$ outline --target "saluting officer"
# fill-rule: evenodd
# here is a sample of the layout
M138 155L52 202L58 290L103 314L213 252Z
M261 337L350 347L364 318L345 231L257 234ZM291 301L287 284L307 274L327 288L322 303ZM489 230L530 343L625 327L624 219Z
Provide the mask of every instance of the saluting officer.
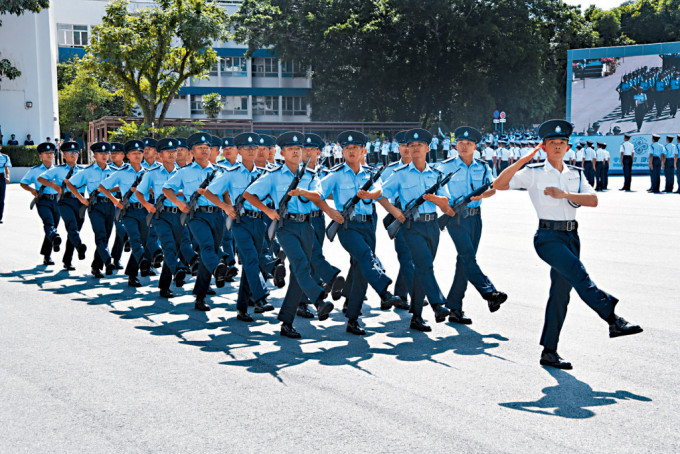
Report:
M194 159L193 163L180 169L163 185L163 194L183 212L188 214L188 224L194 239L199 244L200 263L198 273L193 292L196 297L195 309L201 311L209 311L210 307L205 301L205 296L208 294L211 276L215 277L216 287L221 288L225 285L228 268L220 259L218 253L223 236L223 231L226 227L224 217L216 206L205 197L199 196L197 200L197 208L194 213L190 213L189 201L194 193L202 194L204 190L199 188L203 183L212 181L217 175L218 169L210 161L210 155L211 135L204 133L194 133L188 139L188 145ZM181 200L178 196L181 191L188 202Z
M64 142L61 147L61 151L65 160L65 164L58 166L53 166L38 177L38 182L55 190L59 195L57 199L58 210L67 231L67 241L63 258L63 266L66 271L76 270L72 265L72 256L75 248L78 253L79 260L84 260L87 248L83 243L79 234L84 221L79 215L80 203L67 188L65 180L83 169L77 163L81 148L77 142ZM84 186L80 191L84 192Z
M56 200L58 195L56 190L46 185L42 190L44 185L37 181L38 177L54 166L53 162L56 149L53 143L45 142L38 145L37 149L42 163L32 167L24 176L20 182L20 186L38 198L36 205L37 212L42 221L45 235L40 254L44 256L43 265L53 265L54 263L51 259L51 255L52 251L58 252L62 241L57 231L59 223L59 214Z
M122 220L114 221L115 231L115 236L114 243L111 249L111 255L114 267L117 271L123 269L120 260L127 245L127 251L129 251L129 243L127 243L127 234L124 226ZM125 154L124 144L115 142L111 142L111 146L110 161L109 165L112 169L117 170L121 169L125 164L124 162ZM121 199L123 195L119 192L112 193L116 198Z
M241 162L230 168L212 181L204 193L205 197L221 209L231 218L235 220L230 227L242 265L242 275L240 281L237 302L237 319L246 322L254 321L252 317L248 312L249 301L253 301L254 313L263 313L275 309L266 299L269 295L265 280L259 267L260 251L264 244L262 240L266 233L261 211L245 201L237 214L234 205L248 186L260 176L265 170L254 165L254 159L257 149L258 133L247 132L238 135L233 139L241 158Z
M632 166L635 152L633 144L630 142L631 134L624 134L624 141L620 148L621 157L620 155L623 170L624 178L624 186L619 190L626 191L631 191L632 171Z
M142 286L137 277L139 271L142 277L146 277L150 275L151 264L145 255L145 249L148 242L149 229L146 223L146 212L140 202L133 188L133 184L138 184L145 171L141 163L143 159L143 143L138 140L130 140L124 146L129 163L115 171L100 184L99 191L107 196L117 209L124 209L123 203L110 192L116 187L121 194L126 194L132 190L129 200L129 206L122 215L121 219L128 235L128 239L131 249L131 253L124 273L128 276L128 285L132 287ZM160 296L169 297L165 293Z
M576 209L581 206L597 207L597 195L585 177L581 169L564 165L562 159L568 147L568 139L572 131L571 123L563 120L550 120L543 123L538 130L549 159L543 164L531 165L520 171L521 166L530 159L531 155L521 159L503 172L494 182L494 187L499 190L514 189L527 189L539 219L539 227L534 239L534 246L540 258L550 265L551 286L546 311L544 328L540 343L544 347L540 361L542 365L564 369L572 369L571 363L564 361L557 353L558 341L566 314L570 291L573 287L583 301L608 323L610 338L642 332L639 326L630 324L615 314L615 308L619 300L598 288L589 276L580 260L580 240L577 232L578 224L575 220Z
M451 311L449 322L464 324L472 323L471 319L465 316L462 305L468 282L472 284L486 301L491 312L497 311L507 298L506 294L497 290L490 280L482 271L476 259L476 255L482 234L481 199L492 196L496 190L490 189L471 201L462 215L452 217L446 227L456 247L457 255L454 279L446 300L446 306ZM451 206L458 199L462 199L485 184L493 182L493 178L490 167L482 161L473 159L473 154L482 133L472 127L464 126L456 129L458 158L446 160L438 169L445 174L454 173L447 186Z
M100 185L114 170L108 165L110 146L109 142L97 142L89 147L93 153L95 162L73 175L64 182L73 195L79 200L82 205L89 206L91 202L95 205L88 210L92 230L95 236L96 250L91 267L92 276L98 279L105 277L101 272L103 266L107 275L111 275L114 270L108 246L109 239L113 228L115 210L113 205L107 197L98 190ZM83 188L87 190L89 200L80 192Z
M309 214L311 210L309 198L317 188L319 180L314 178L315 172L309 168L304 172L296 189L289 192L291 198L287 206L287 215L282 219L278 212L280 202L287 192L299 169L305 135L300 132L286 132L277 138L276 142L281 148L281 153L285 160L285 164L271 168L246 189L243 194L246 201L280 224L276 233L279 242L290 262L291 275L288 287L278 318L282 323L280 335L292 338L301 338L300 334L292 325L303 293L309 300L314 302L319 320L326 320L334 307L332 303L324 301L325 291L316 281L310 273L314 233L311 226ZM268 196L274 200L275 209L267 207L263 202Z
M411 293L412 300L411 305L412 317L409 328L428 333L432 328L421 318L425 294L435 314L436 323L445 321L449 311L445 308L446 300L435 278L433 264L436 255L440 233L437 221L436 206L445 213L451 215L453 212L449 205L449 193L445 186L438 189L437 194L428 194L423 197L427 201L418 207L418 215L403 227L405 239L414 261L414 278ZM422 195L442 177L442 173L429 165L426 161L428 146L432 136L429 132L423 129L414 129L406 132L405 139L411 153L412 160L410 164L401 166L395 170L383 185L383 197L380 202L386 210L402 223L407 222L402 212L388 201L398 197L404 207ZM456 134L457 144L461 142L461 136Z

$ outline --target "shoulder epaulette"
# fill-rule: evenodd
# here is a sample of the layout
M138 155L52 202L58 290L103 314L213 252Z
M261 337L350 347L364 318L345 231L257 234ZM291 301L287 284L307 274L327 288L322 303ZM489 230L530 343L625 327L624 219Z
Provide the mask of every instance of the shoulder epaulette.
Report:
M454 156L455 157L451 157L442 161L441 164L442 164L446 163L451 162L456 159L458 158Z
M479 162L481 164L487 164L486 161L483 160L479 158L474 158L474 161Z
M345 165L343 164L345 163L340 163L330 169L331 172L337 171L338 170Z
M240 166L237 164L230 167L226 167L226 171L229 172L231 172L237 170Z
M317 170L311 169L307 167L305 170L308 172L309 172L314 175L318 172L315 171Z
M567 164L567 167L571 169L579 171L583 171L583 168L573 165Z
M394 168L394 172L397 172L402 170L408 167L410 165L406 164L404 164L400 166L395 169Z
M88 165L84 167L82 168L85 169L92 167L92 166L96 164L94 163Z
M44 164L42 164L42 162L41 164L34 165L34 166L30 168L34 169L39 167Z
M545 163L543 162L539 163L528 164L527 167L532 168L539 168L544 167Z
M274 172L279 170L283 168L283 166L279 164L275 165L273 165L265 169L265 171L270 172Z
M386 167L390 167L395 166L399 164L399 161L394 161L396 162L393 162L387 165L389 166Z

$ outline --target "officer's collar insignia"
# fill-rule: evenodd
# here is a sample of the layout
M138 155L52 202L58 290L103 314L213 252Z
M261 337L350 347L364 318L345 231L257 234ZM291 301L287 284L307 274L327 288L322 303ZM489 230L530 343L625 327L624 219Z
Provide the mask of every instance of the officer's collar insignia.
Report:
M555 131L557 133L561 133L561 131L562 131L560 126L556 126Z
M298 142L298 137L296 136L294 136L293 139L294 142Z
M252 137L248 137L248 142L252 142L253 141Z
M419 137L418 133L415 133L413 137L416 139Z
M465 131L463 135L465 136L463 137L467 137L469 136L469 132L467 131Z
M351 135L349 136L348 137L348 141L353 141L353 137Z

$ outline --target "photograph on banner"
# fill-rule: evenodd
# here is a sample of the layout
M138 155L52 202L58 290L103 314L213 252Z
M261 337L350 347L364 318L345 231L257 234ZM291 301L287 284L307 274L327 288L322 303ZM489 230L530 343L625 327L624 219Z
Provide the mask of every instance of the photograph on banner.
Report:
M585 143L588 139L594 142L594 148L597 148L597 142L602 142L607 145L606 149L610 154L610 163L609 174L622 174L621 157L621 145L624 140L624 135L587 136L577 135L570 138L571 144L576 144L580 141ZM636 174L645 174L649 173L649 166L648 162L652 139L652 134L632 134L630 140L634 147L633 172ZM665 143L666 134L660 134L662 138L661 143ZM576 165L581 166L580 161ZM669 135L674 136L674 134L667 134Z
M680 131L680 117L676 117L680 99L680 55L676 54L630 56L629 57L607 58L571 61L573 76L571 91L571 120L575 127L575 133L586 135L600 135L634 133L652 134L673 131Z

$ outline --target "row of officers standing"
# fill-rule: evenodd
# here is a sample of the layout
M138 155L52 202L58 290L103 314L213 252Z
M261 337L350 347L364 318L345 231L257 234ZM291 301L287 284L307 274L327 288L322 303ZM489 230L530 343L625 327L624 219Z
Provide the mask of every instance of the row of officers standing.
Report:
M74 250L83 261L87 249L78 235L87 211L97 246L91 266L93 278L101 279L120 268L118 251L128 242L131 253L125 271L130 286L141 286L138 275L149 276L153 268L163 265L158 282L161 297L173 298L171 284L182 288L191 273L196 275L193 291L196 311L210 311L207 296L236 277L236 257L242 262L237 302L237 320L251 322L250 305L256 314L273 310L266 281L271 278L279 288L285 285L287 259L290 271L286 293L278 314L281 336L301 338L293 324L296 316L313 317L312 305L319 320L327 319L338 299L345 297L346 331L359 336L367 333L359 321L369 285L379 295L381 310L400 309L411 311L410 329L431 332L422 312L428 303L437 323L471 324L462 307L469 282L482 297L491 312L497 312L509 296L496 288L475 257L482 235L481 202L500 189L527 189L540 219L535 244L539 256L551 266L551 286L541 343L544 347L540 362L548 367L571 368L556 352L571 287L609 326L610 338L642 332L613 311L619 300L595 286L580 261L575 210L580 206L597 206L597 197L581 169L563 163L572 126L564 120L551 120L541 125L542 144L506 168L495 182L489 164L473 157L482 134L471 126L456 129L458 155L431 167L426 161L432 134L421 128L398 133L400 161L376 169L364 164L367 138L359 131L343 131L336 140L342 147L344 162L330 169L316 165L325 142L317 135L290 131L276 138L247 132L224 140L200 132L186 139L132 140L124 144L100 142L91 146L96 163L84 168L76 164L80 147L72 141L61 146L67 164L53 167L54 146L46 142L37 148L44 163L31 169L21 183L33 196L46 233L41 250L47 264L51 264L50 253L59 250L62 242L56 228L62 218L68 234L63 262L66 269L72 270L71 260ZM435 276L434 264L441 232L446 230L457 249L454 280L445 296ZM376 254L377 202L389 213L383 221L396 250L400 267L395 281L388 275ZM347 278L323 254L324 241L337 238L351 258ZM283 163L255 162L258 154L279 145ZM546 154L545 162L529 164L541 148ZM115 225L117 231L112 253L107 246ZM217 162L221 147L226 160Z

